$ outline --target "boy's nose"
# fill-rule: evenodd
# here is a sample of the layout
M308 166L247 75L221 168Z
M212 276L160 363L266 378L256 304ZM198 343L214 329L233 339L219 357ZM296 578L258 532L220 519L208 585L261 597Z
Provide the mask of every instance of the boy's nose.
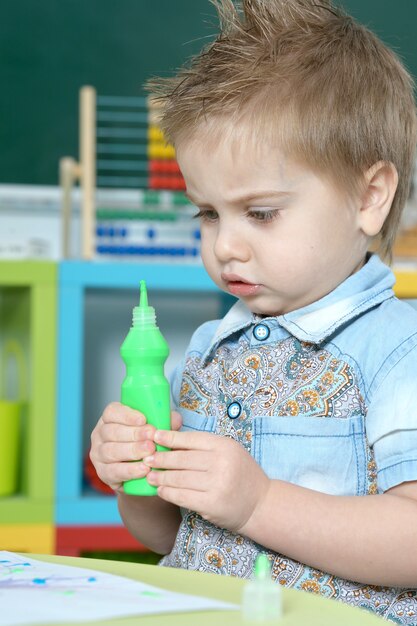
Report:
M217 259L221 262L226 262L232 259L236 259L242 261L247 261L250 255L249 247L246 242L242 232L241 234L235 226L230 225L228 226L219 226L214 244L214 253Z

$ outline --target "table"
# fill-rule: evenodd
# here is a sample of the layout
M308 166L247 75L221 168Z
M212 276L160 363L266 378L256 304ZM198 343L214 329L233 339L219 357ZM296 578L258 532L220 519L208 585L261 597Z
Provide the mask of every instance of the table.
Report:
M240 579L184 570L132 563L96 559L29 554L30 557L48 562L87 568L127 577L173 591L199 595L239 604L245 581ZM382 619L365 611L350 607L340 602L323 598L304 592L284 588L283 592L284 606L284 616L277 624L283 626L382 626ZM210 611L205 612L120 618L102 621L77 622L77 626L196 626L214 626L240 626L244 624L239 611Z

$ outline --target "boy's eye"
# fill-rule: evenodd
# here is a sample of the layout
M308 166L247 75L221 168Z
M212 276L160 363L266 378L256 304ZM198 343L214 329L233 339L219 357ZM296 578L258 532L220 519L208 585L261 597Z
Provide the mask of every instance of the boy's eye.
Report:
M247 214L251 218L259 222L264 222L264 223L272 221L279 213L279 209L250 209Z
M199 209L198 213L193 216L193 218L197 219L198 218L202 219L202 220L211 222L217 220L218 216L216 211L211 209Z
M277 217L280 209L276 208L249 208L245 213L246 217L256 222L261 223L267 223L271 221ZM214 209L204 208L200 208L197 214L192 217L198 218L206 222L213 222L218 220L218 213Z

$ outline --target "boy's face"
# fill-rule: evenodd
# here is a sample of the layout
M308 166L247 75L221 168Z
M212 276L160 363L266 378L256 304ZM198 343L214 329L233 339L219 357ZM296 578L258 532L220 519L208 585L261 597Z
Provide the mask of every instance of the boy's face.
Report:
M187 186L187 194L200 210L202 258L209 275L220 288L242 299L252 312L263 315L280 315L312 303L325 295L362 266L369 242L359 226L360 202L347 199L328 182L306 167L289 160L277 148L257 147L255 151L242 145L238 148L223 141L213 149L204 144L203 139L189 142L184 141L177 146L177 158Z

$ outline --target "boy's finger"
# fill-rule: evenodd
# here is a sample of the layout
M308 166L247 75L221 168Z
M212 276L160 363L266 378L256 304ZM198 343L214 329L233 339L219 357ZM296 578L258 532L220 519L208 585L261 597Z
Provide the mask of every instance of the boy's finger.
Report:
M210 452L199 450L177 450L165 452L167 451L156 452L149 456L143 457L143 462L147 465L152 468L176 470L186 470L190 471L203 472L208 470L212 461Z
M148 440L143 442L121 443L107 442L101 445L100 451L99 462L106 464L111 464L129 461L138 461L151 454L155 451L155 445L152 441Z
M172 449L183 449L208 450L212 449L214 440L213 438L217 438L215 434L204 432L190 432L167 430L156 430L154 437L154 441L159 444Z
M101 466L100 479L114 489L125 481L146 476L149 472L149 468L141 462L137 462L135 463L122 463L115 465L113 465L111 469L105 466Z
M153 485L157 486L172 487L178 489L189 489L197 491L207 491L206 484L206 477L199 472L187 471L177 471L173 470L168 472L152 471L148 474L148 482Z
M104 442L117 442L117 443L137 441L153 440L153 436L155 431L154 427L150 425L146 425L137 427L133 426L127 426L123 424L117 424L113 422L108 424L103 425L101 433L101 440Z
M146 418L142 413L118 402L113 402L106 406L101 418L104 423L118 423L133 426L140 426L146 424Z
M175 504L179 507L188 509L194 511L199 511L203 510L206 500L206 492L197 491L190 489L179 489L174 487L160 486L158 489L158 496L168 502Z
M171 416L171 426L172 430L179 430L181 427L183 422L182 417L180 413L176 411L172 411Z

